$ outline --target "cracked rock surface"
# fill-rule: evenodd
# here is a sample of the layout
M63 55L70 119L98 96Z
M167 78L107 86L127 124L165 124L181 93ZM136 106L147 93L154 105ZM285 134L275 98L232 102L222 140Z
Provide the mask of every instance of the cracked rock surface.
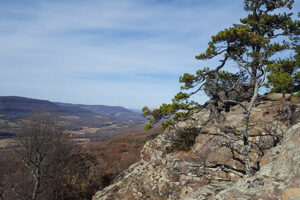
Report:
M173 147L176 134L175 130L166 131L153 140L146 143L141 152L142 159L127 169L115 179L113 184L96 193L92 200L107 200L120 199L124 200L135 199L168 200L185 199L202 199L241 200L245 199L258 200L273 200L278 199L289 200L300 199L300 98L291 98L288 102L296 106L294 115L295 125L287 130L285 118L279 112L283 102L272 95L260 101L254 109L250 118L249 135L252 142L259 145L262 151L251 150L252 167L258 170L254 176L249 178L244 176L245 167L243 163L243 156L233 152L228 146L220 145L229 141L226 134L219 136L214 124L209 121L209 111L204 109L193 115L192 119L177 123L177 127L193 126L199 128L199 133L194 144L189 151L176 151ZM225 132L239 136L243 125L242 120L243 110L238 106L233 106L229 112L222 112L223 123ZM238 148L243 146L240 141L231 141L230 145ZM275 132L282 139L279 144L271 134Z

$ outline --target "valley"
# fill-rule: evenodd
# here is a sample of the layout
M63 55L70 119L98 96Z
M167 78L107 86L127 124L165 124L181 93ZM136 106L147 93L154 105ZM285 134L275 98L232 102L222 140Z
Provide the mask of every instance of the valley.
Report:
M60 125L71 134L72 138L78 143L92 143L104 141L116 136L137 133L142 131L145 120L140 113L135 112L120 106L89 105L54 102L43 100L12 96L0 96L0 147L5 147L6 145L11 143L11 139L18 130L20 123L35 114L46 113L50 113L54 115Z

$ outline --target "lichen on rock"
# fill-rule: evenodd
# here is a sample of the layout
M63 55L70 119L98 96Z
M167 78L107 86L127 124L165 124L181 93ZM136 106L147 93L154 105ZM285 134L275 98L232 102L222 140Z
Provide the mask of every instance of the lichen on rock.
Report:
M300 131L299 114L295 117L297 124L288 129L285 121L281 118L277 118L279 108L283 107L282 101L266 96L256 106L250 118L249 134L251 142L259 147L258 151L253 149L251 153L252 167L258 170L253 177L245 177L245 166L243 162L243 155L232 151L232 146L239 150L243 145L238 141L234 141L229 144L226 134L219 135L213 123L208 120L209 111L204 109L200 113L196 113L192 118L179 124L180 127L189 126L197 127L199 132L194 144L189 151L178 151L173 148L176 129L166 131L154 139L145 144L141 153L141 160L127 169L115 179L113 184L96 193L93 200L132 199L207 199L283 199L289 200L298 198L300 187ZM224 126L222 128L224 133L239 135L243 125L242 120L242 109L238 106L233 106L230 112L221 112ZM300 107L300 98L291 98L289 103L296 106L297 111Z

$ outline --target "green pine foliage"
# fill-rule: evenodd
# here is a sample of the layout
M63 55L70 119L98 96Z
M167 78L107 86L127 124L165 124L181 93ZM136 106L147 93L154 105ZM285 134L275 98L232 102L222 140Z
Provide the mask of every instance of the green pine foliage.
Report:
M300 80L300 74L299 67L295 65L295 61L292 59L286 59L284 60L280 60L277 62L267 67L267 72L269 72L268 77L267 75L268 81L266 84L266 88L271 88L271 92L282 93L289 93L293 94L300 95L300 90L299 86Z
M299 44L300 40L299 36L300 34L300 30L298 30L292 38L291 48L294 52L294 55L288 58L275 60L275 62L267 66L266 71L269 72L268 77L267 75L268 81L265 85L267 88L271 88L271 92L284 93L282 94L290 93L299 96L300 94L300 48ZM296 22L299 24L299 21ZM299 15L300 17L300 12Z
M174 143L174 147L176 150L183 151L189 151L192 146L194 145L196 137L198 136L199 131L200 130L194 127L186 127L178 131L177 136L177 138L175 142Z
M197 60L215 60L219 61L219 65L211 67L202 67L193 74L186 73L178 79L182 85L180 92L172 99L172 103L168 104L162 104L158 109L151 109L145 106L142 113L150 122L144 127L147 129L151 128L153 124L162 121L162 129L171 128L174 123L179 120L185 120L195 111L199 110L203 107L197 102L191 100L192 96L202 91L204 91L210 98L211 105L216 108L219 104L224 102L220 95L235 89L237 85L241 87L246 85L253 94L255 86L259 87L263 86L266 74L269 73L267 86L272 88L272 91L276 91L295 92L299 91L299 46L295 44L297 40L295 39L299 31L299 21L292 19L292 13L287 13L283 10L291 10L294 0L244 0L244 9L248 14L245 18L241 19L239 24L235 24L211 37L211 41L208 42L208 47L206 51L196 56ZM292 45L296 54L292 59L275 59L278 53L291 49ZM231 66L237 73L231 73L225 70L225 66L230 60Z

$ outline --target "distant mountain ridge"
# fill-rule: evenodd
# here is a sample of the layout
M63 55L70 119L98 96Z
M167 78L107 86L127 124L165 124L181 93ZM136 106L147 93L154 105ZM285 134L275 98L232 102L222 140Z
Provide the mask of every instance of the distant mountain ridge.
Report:
M53 102L56 104L60 106L71 108L78 108L94 112L94 113L103 114L112 114L120 112L130 113L134 112L121 106L115 106L97 105L93 105L77 104L65 103L57 102Z
M119 106L93 105L76 104L56 102L52 102L47 100L43 100L16 96L0 96L0 130L3 131L11 130L13 123L19 123L19 120L23 119L35 113L52 113L58 116L60 121L65 122L70 130L80 130L85 128L83 127L95 128L103 130L113 130L139 124L143 124L145 120L140 113L137 113L123 107Z
M20 122L22 121L31 115L37 113L52 113L56 116L59 123L64 129L70 133L75 142L85 143L101 141L104 141L115 136L132 133L136 133L136 129L141 130L145 120L141 113L134 112L121 106L92 105L76 104L56 102L52 102L48 100L35 99L17 96L0 96L0 140L7 138L13 137L19 129Z
M26 112L24 113L33 112L50 112L62 114L94 114L92 113L99 114L106 114L127 113L134 113L134 112L121 106L94 105L76 104L56 102L52 102L48 100L35 99L31 98L16 96L0 96L0 112L8 112L12 113L17 112Z
M77 107L67 107L61 106L47 100L43 100L30 98L15 96L0 96L0 114L11 115L18 115L22 116L37 112L48 112L58 114L91 114L93 113L89 110L84 109Z

